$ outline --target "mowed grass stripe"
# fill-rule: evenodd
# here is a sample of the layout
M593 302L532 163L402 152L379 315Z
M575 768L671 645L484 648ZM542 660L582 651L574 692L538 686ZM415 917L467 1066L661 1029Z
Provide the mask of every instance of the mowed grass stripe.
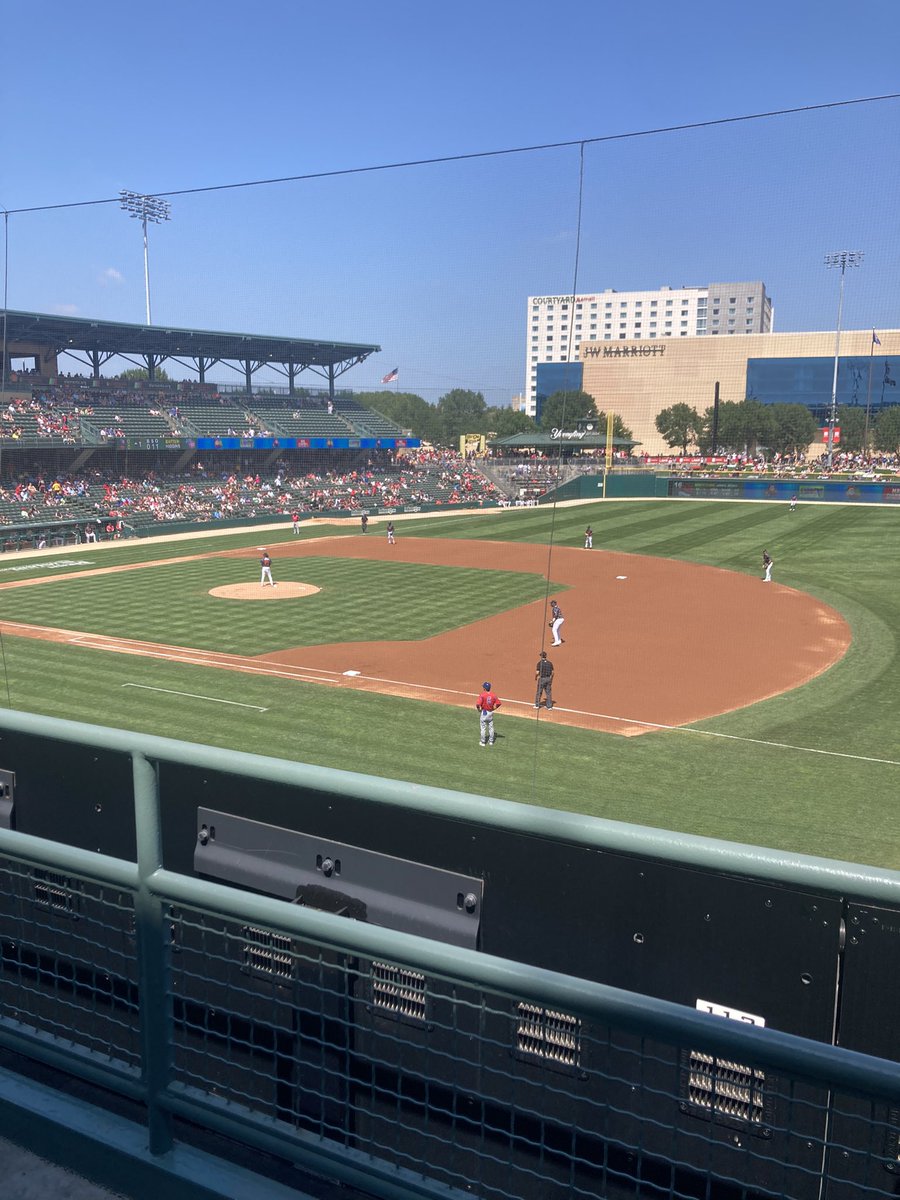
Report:
M0 617L14 621L251 656L291 646L353 641L422 639L543 597L546 585L542 577L531 574L391 562L313 557L276 560L276 579L307 582L321 589L317 594L291 599L273 599L264 604L210 596L210 588L244 581L258 587L257 564L241 559L219 558L184 562L6 592L0 595Z

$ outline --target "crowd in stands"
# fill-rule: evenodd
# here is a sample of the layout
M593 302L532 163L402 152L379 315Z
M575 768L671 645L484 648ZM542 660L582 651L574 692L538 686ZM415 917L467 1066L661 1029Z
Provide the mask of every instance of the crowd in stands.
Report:
M165 422L165 432L174 436L195 436L191 415L195 405L201 406L208 421L209 410L219 410L222 416L215 429L207 431L219 436L250 437L272 437L279 433L271 427L277 413L294 420L316 413L333 415L336 407L331 400L320 396L304 398L258 394L251 400L242 395L221 395L213 385L190 384L140 385L105 379L98 384L88 377L63 376L52 383L21 381L32 389L30 398L14 397L0 424L0 439L26 440L43 437L60 437L67 442L120 439L134 432L138 416L147 415ZM346 399L342 406L349 411L368 412ZM353 433L352 412L345 432ZM89 420L96 415L102 425L99 429ZM83 416L90 421L83 429L79 423ZM110 415L118 415L120 419L110 422Z
M836 451L833 456L832 471L845 473L850 472L859 477L873 477L876 473L891 472L900 473L900 453L872 452L864 455L860 452L840 452ZM825 469L828 463L824 455L817 460L820 469Z
M287 516L295 511L310 514L341 510L357 511L425 504L473 506L502 498L496 486L456 455L454 461L449 453L438 462L387 459L344 471L331 469L298 473L283 465L270 474L221 472L199 462L185 476L169 477L150 471L132 476L109 477L96 469L77 476L33 477L0 487L0 522L7 524L85 519L107 522L108 518L157 522L223 520L244 517Z
M857 478L874 478L877 474L900 473L900 454L877 451L835 451L829 468L826 452L812 458L801 452L796 454L752 455L734 453L709 457L699 455L641 456L640 463L645 466L668 467L681 474L703 473L786 478L827 478L833 475L851 475Z
M68 444L75 444L79 439L79 425L76 411L58 406L53 402L33 397L28 399L12 398L0 412L0 436L8 437L12 440L19 440L27 436L58 439Z

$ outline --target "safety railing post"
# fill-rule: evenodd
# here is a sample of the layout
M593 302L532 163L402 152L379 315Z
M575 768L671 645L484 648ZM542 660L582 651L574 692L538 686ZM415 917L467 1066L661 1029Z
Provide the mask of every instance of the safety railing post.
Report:
M168 1086L172 1037L172 1006L169 982L169 943L164 915L164 902L152 895L147 880L162 867L162 850L158 777L155 765L142 754L135 751L132 756L133 766L135 819L139 885L135 900L135 910L140 990L139 994L142 1059L142 1077L145 1082L148 1111L149 1149L152 1154L163 1155L171 1149L173 1140L171 1115L159 1101Z

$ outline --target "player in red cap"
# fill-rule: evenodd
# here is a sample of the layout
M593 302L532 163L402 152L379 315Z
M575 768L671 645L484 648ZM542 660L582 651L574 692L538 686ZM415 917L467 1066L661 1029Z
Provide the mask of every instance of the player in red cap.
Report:
M476 703L476 707L480 714L480 746L493 745L495 740L495 734L493 718L493 713L501 706L501 702L492 689L490 681L485 681L482 686L482 690Z

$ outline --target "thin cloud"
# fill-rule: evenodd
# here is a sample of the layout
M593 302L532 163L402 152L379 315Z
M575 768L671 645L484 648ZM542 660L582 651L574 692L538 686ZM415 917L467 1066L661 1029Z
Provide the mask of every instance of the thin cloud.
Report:
M124 280L123 274L113 267L108 267L100 273L99 280L100 285L115 284L121 284Z
M66 316L77 316L80 311L79 305L71 304L57 304L52 307L52 312L57 315Z

